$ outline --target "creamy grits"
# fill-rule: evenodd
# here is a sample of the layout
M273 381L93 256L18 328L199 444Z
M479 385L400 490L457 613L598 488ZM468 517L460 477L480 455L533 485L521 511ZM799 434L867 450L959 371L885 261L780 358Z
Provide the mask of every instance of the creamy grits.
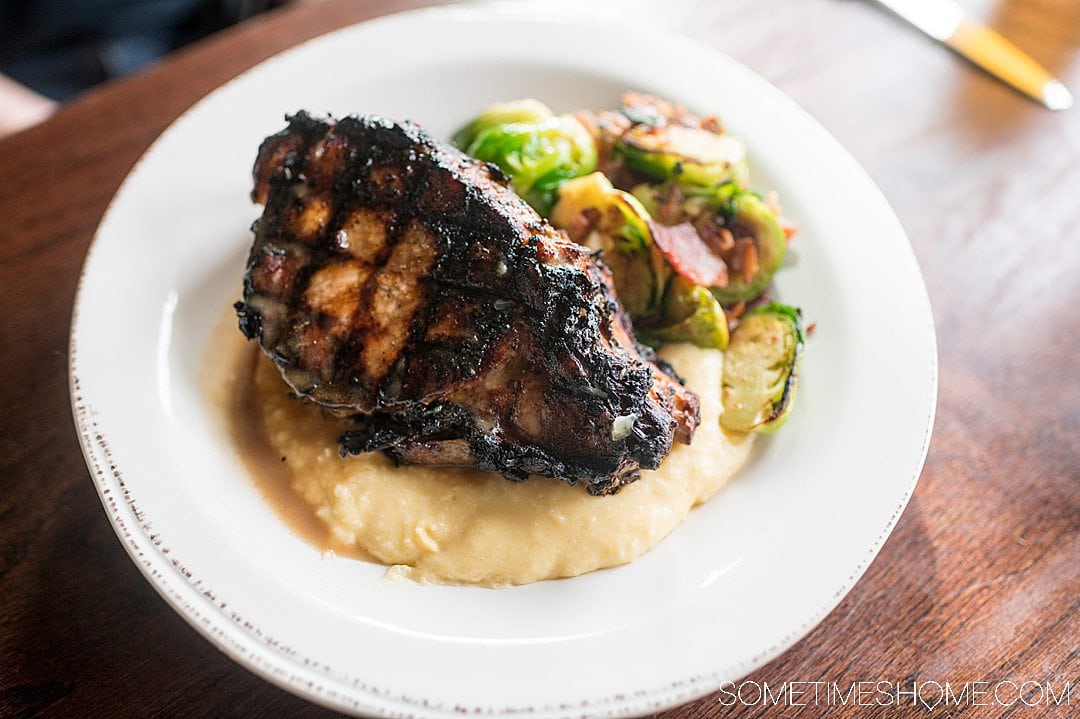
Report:
M275 365L237 332L234 320L225 319L215 332L208 364L207 387L218 408L225 410L235 439L259 487L298 534L322 548L390 565L393 574L424 582L506 585L577 575L630 562L656 545L685 518L692 507L712 497L747 460L754 435L726 432L719 425L723 352L682 344L664 346L662 354L700 397L701 422L690 445L676 444L662 466L611 496L590 496L583 487L540 476L518 484L496 474L473 470L398 466L379 452L341 459L336 439L349 424L324 413L316 406L292 399Z

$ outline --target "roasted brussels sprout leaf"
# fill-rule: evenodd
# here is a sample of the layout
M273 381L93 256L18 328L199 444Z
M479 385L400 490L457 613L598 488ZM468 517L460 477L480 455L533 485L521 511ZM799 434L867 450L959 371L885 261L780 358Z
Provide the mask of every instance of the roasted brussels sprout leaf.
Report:
M504 102L494 103L454 134L451 139L452 144L460 150L467 151L480 132L489 128L510 123L537 122L553 117L554 113L543 103L535 99L528 98Z
M801 310L775 302L749 312L743 316L731 336L724 360L721 425L729 430L768 433L776 431L788 418L794 403L798 379L798 368L804 344Z
M630 170L653 180L673 179L682 184L710 186L733 180L744 181L748 175L745 146L738 140L728 135L716 133L704 129L674 125L658 125L636 124L623 134L616 145L616 149L625 159Z
M545 217L550 212L558 186L566 180L589 174L597 168L597 150L594 138L578 119L569 114L528 122L514 122L492 125L480 130L464 150L468 154L478 159L496 164L511 178L511 184L517 193Z
M692 284L683 277L676 277L669 284L665 299L663 314L658 326L653 328L645 327L644 333L658 341L686 341L704 348L726 349L729 344L728 322L723 308L705 286Z
M619 298L633 319L645 317L659 312L670 270L653 245L649 227L649 215L633 196L615 188L602 173L595 173L563 182L558 191L558 198L551 212L550 220L554 226L566 230L573 240L601 252L601 257L611 270Z

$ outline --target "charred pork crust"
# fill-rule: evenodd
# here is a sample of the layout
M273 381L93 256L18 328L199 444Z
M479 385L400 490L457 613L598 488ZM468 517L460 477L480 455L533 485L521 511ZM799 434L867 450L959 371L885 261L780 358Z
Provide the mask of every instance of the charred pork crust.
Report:
M498 472L515 481L540 474L586 485L592 494L608 494L660 464L676 440L688 443L698 422L698 399L652 351L636 342L628 319L616 299L609 272L584 249L556 231L510 190L502 174L432 139L417 126L365 115L325 121L301 112L286 119L289 127L262 142L254 170L253 200L265 205L246 268L242 301L236 305L241 331L269 354L296 395L353 420L354 426L340 438L342 455L381 450L400 463L471 467Z

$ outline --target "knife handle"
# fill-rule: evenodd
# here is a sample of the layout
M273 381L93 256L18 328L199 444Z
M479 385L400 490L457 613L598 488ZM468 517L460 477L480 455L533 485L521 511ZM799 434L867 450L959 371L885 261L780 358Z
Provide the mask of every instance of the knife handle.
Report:
M1047 87L1056 80L1041 66L1015 45L992 29L974 22L964 21L945 42L952 49L993 75L1001 79L1030 97L1042 103L1047 104Z

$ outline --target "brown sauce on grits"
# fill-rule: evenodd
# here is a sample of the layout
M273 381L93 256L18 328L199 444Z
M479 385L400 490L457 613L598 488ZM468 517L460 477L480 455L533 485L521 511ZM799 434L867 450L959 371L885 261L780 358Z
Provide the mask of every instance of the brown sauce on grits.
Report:
M204 397L209 409L222 422L231 442L258 491L296 536L322 552L368 561L377 561L359 547L336 541L327 525L317 517L313 507L300 500L290 484L291 476L282 459L268 440L256 397L254 380L256 367L265 360L255 343L248 342L237 332L235 311L230 306L216 322L204 359L201 381Z
M643 472L641 479L611 496L590 496L582 487L539 476L518 484L495 474L473 470L394 465L384 454L372 453L341 459L336 440L348 422L288 396L288 389L273 363L241 336L230 308L213 331L205 357L203 381L210 411L223 418L231 439L261 493L297 536L323 551L389 565L394 573L424 582L473 584L497 586L572 576L633 561L671 533L694 506L709 499L738 471L749 455L754 436L724 431L718 424L723 353L682 344L666 346L662 353L701 398L701 422L691 445L676 445L659 470Z

